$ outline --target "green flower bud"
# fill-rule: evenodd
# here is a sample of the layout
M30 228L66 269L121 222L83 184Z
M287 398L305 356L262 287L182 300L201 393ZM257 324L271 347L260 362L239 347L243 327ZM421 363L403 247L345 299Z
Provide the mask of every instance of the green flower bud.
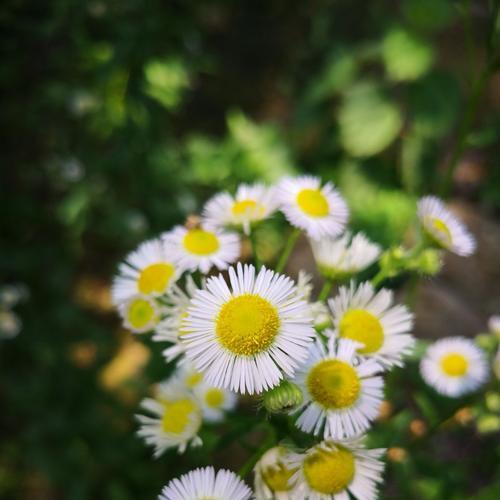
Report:
M432 276L436 275L441 269L442 265L441 252L433 249L425 249L419 256L416 263L418 270L425 275Z
M486 333L481 333L476 336L474 340L480 347L489 352L493 352L496 346L496 340L493 335Z
M287 380L283 380L278 386L266 392L263 396L262 400L264 408L271 413L283 413L288 412L298 407L303 402L303 396L302 392L298 386Z
M477 428L480 433L486 433L495 432L500 430L500 417L496 415L488 414L489 415L484 415L479 418L477 422Z
M491 391L487 393L485 397L486 403L487 408L491 411L496 413L500 413L500 395L495 392Z

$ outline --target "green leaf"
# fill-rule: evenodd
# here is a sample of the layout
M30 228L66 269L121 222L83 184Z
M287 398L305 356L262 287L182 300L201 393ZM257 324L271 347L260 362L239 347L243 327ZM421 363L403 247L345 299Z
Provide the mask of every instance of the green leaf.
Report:
M164 61L151 61L146 64L144 70L145 78L146 82L145 91L149 96L156 100L166 108L170 110L175 108L180 104L183 91L188 87L189 83L188 73L183 63L174 59Z
M345 96L340 109L338 118L340 129L340 140L346 151L355 157L367 157L379 153L392 143L397 136L402 126L402 117L397 105L391 101L374 85L370 83L362 83L350 90Z

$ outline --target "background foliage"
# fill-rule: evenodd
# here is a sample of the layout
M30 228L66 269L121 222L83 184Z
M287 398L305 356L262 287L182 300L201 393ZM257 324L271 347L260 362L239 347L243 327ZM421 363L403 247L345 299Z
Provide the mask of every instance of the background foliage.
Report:
M108 283L118 260L140 241L182 221L218 189L232 189L238 182L259 179L271 182L287 173L309 171L337 182L351 205L354 227L387 246L406 236L417 194L446 190L446 171L459 147L452 193L473 202L479 210L494 218L500 209L499 118L500 99L496 56L500 42L497 2L463 0L337 1L151 1L4 0L0 6L2 113L2 202L0 268L1 282L26 284L30 296L15 308L23 324L20 336L0 343L0 498L153 499L167 479L193 465L213 462L232 466L227 450L232 435L222 443L217 433L207 431L207 455L189 454L179 459L173 452L154 463L147 448L133 435L136 404L150 383L168 374L157 349L150 352L121 331L108 299ZM386 498L471 498L498 498L495 480L500 446L460 427L451 431L453 440L433 442L388 465L392 478L384 494ZM398 413L397 432L386 430L381 421L376 444L396 446L416 415L432 421L426 400L415 408L405 398L408 385L418 394L418 376L397 373L396 393L391 396L410 410ZM279 248L271 230L264 246L270 260ZM460 126L470 113L468 131ZM435 403L446 414L446 402Z

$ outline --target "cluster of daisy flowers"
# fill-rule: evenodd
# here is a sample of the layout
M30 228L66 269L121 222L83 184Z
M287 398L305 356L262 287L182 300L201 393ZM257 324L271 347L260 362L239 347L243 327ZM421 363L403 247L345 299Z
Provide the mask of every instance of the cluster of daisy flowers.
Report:
M139 435L153 448L156 458L168 449L203 445L198 434L203 423L221 422L236 407L238 395L256 396L267 411L288 413L297 429L311 436L312 447L300 450L291 443L278 443L255 462L253 493L233 472L208 468L193 471L170 482L158 498L165 500L228 499L306 499L317 500L374 499L382 478L384 449L366 449L364 436L378 417L384 393L384 373L402 366L416 343L412 335L413 315L405 305L397 304L391 290L377 287L378 280L359 282L355 278L382 258L382 249L363 234L347 231L349 211L346 203L334 185L311 176L286 178L271 188L261 184L241 185L233 195L224 191L207 202L200 216L142 244L125 258L112 285L113 299L126 327L135 333L152 332L152 339L163 344L165 361L176 363L172 377L156 386L153 395L141 403ZM424 380L444 395L455 397L477 389L487 378L486 363L480 349L467 339L450 338L442 340L430 347L420 367ZM436 197L425 197L419 201L417 211L422 236L419 251L431 248L451 251L464 257L474 252L475 241L462 223ZM255 227L279 211L294 229L274 269L240 262L242 238L255 239ZM313 299L311 277L301 271L296 282L281 272L300 232L309 239L317 268L326 283L318 297ZM329 296L333 284L337 286L334 297Z

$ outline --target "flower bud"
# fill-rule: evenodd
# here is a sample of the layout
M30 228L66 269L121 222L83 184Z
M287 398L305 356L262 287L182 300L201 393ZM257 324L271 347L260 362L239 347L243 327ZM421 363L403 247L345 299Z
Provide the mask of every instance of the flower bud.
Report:
M437 274L441 269L442 265L441 252L437 251L433 249L426 249L419 255L418 260L418 267L419 271L425 275L429 276L433 276Z
M275 413L288 412L298 407L303 402L303 396L302 392L298 386L287 380L283 380L278 386L266 392L263 396L262 402L265 409L271 413Z

